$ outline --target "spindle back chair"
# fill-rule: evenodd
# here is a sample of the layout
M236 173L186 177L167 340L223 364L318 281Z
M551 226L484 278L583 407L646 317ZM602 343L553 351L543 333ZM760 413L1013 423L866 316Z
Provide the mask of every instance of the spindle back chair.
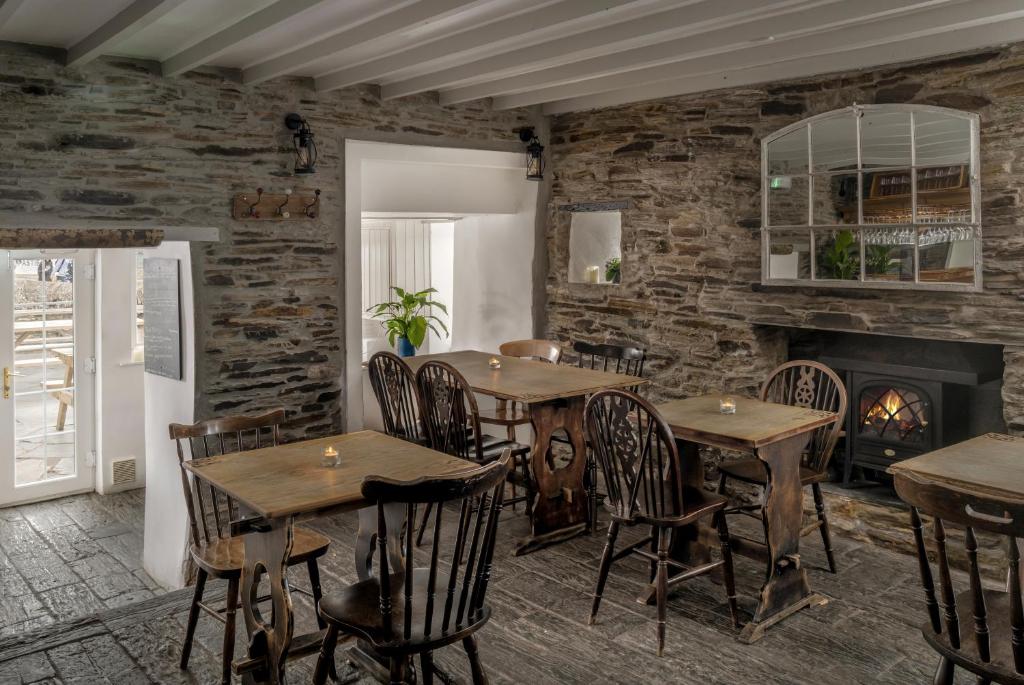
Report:
M495 461L506 447L511 450L514 465L520 466L520 473L510 478L511 483L524 485L526 492L524 496L511 498L508 502L526 501L529 508L534 488L529 473L528 459L530 448L511 439L503 440L482 434L479 408L472 387L462 374L451 365L441 361L427 361L417 371L415 377L421 400L421 413L432 449L481 464ZM417 539L420 545L433 506L428 502L424 509Z
M921 627L923 637L940 656L934 681L935 685L953 685L956 666L975 674L979 683L1024 684L1024 623L1018 538L1024 537L1024 503L965 491L947 484L931 481L919 474L897 471L894 478L897 493L909 506L928 620ZM1004 537L1009 572L1006 591L983 588L978 559L977 530ZM946 526L951 523L965 528L965 547L968 566L968 589L957 594L952 581L946 545ZM936 590L922 515L932 517L932 535L939 586Z
M800 476L802 485L811 487L817 518L801 529L801 535L806 535L816 530L820 531L829 569L832 573L836 573L836 564L831 542L829 522L820 483L828 479L828 466L842 431L848 404L847 390L839 375L824 364L809 360L795 360L783 364L771 371L760 389L759 399L765 401L816 410L832 411L839 416L839 420L814 431L802 457ZM753 456L723 462L719 465L720 479L718 491L725 494L727 481L731 478L745 483L766 487L767 475L763 462ZM743 513L761 519L760 505L743 505L730 509L730 513Z
M421 420L417 387L413 371L402 358L390 352L382 351L374 354L368 362L368 371L371 387L379 405L385 430L388 435L419 444L427 444L429 440Z
M492 569L498 522L503 505L503 488L513 458L507 448L496 461L463 474L401 482L371 475L362 484L363 497L376 503L378 515L379 576L350 586L337 595L325 597L320 609L328 627L313 682L325 684L340 632L352 634L370 643L377 653L391 660L391 683L408 682L408 657L419 654L421 669L417 682L431 683L436 670L432 656L434 650L462 640L469 659L474 683L486 683L473 634L489 620L491 612L485 600ZM403 525L400 531L388 531L386 508L398 505L406 512L406 520L413 521L416 505L432 504L438 512L434 520L432 544L426 566L416 564L412 527ZM390 567L389 540L397 540L403 555L405 568Z
M557 364L561 358L562 348L557 342L540 339L526 339L506 342L499 346L500 355L531 359L538 361L544 361Z
M188 619L180 664L181 669L187 669L200 609L224 623L222 662L222 683L230 683L235 637L235 623L244 550L242 537L232 537L231 522L237 519L239 512L237 503L225 493L194 477L185 467L186 461L250 450L276 446L280 438L279 427L285 418L284 409L278 409L260 415L220 417L189 425L173 423L169 425L169 435L175 442L191 537L190 556L197 569L195 589ZM293 588L312 597L316 607L322 595L317 559L327 553L330 540L318 533L296 526L289 565L306 564L311 589ZM202 601L208 577L229 579L225 607L221 609L209 606Z
M595 620L612 562L630 554L637 554L651 562L651 580L655 583L658 615L658 656L664 649L667 593L669 586L722 567L733 624L739 626L729 534L723 510L727 502L725 497L684 485L680 456L670 427L651 404L631 391L603 390L590 397L585 408L584 421L590 445L603 475L606 491L605 507L611 515L607 541L602 557L592 606L591 623ZM696 568L688 568L669 558L669 548L673 529L690 525L701 517L712 517L718 529L722 559ZM614 546L621 525L648 525L652 535L615 553ZM681 571L669 578L668 569L670 565ZM650 552L641 548L649 543Z

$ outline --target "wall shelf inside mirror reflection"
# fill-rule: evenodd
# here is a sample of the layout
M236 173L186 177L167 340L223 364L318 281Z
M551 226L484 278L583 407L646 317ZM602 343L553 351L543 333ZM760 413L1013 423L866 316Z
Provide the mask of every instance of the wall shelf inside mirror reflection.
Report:
M974 291L981 290L981 227L979 189L978 115L939 107L911 105L856 105L802 120L765 138L762 144L762 283L766 285L812 285L816 287L883 288Z

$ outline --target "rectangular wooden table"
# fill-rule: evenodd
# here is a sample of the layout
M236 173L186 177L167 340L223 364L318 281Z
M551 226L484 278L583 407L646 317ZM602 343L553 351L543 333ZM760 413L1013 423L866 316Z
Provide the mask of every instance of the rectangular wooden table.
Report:
M669 401L657 407L679 442L684 482L691 487L702 488L706 479L698 448L703 445L752 454L765 464L767 483L764 502L765 542L732 536L736 552L766 560L765 579L754 616L742 631L740 639L746 642L757 641L770 626L805 607L826 602L823 597L810 591L805 571L800 564L799 547L802 516L801 458L813 431L839 419L836 413L736 397L736 414L722 414L719 408L720 394ZM672 556L684 564L699 564L711 561L707 541L715 536L713 531L699 529L697 525L677 530L672 545Z
M887 471L897 478L920 476L927 480L939 482L983 496L991 496L1013 501L1024 501L1024 438L994 433L989 433L909 459L892 464Z
M372 577L373 539L377 530L376 509L361 496L361 483L367 475L380 475L399 480L459 473L476 467L473 463L372 431L361 432L194 460L185 464L194 475L235 499L244 513L233 529L243 535L245 555L240 587L241 604L250 641L248 665L243 668L243 682L285 683L285 666L293 640L293 618L286 571L293 540L293 521L340 512L359 510L359 528L355 548L356 571L360 581ZM393 569L405 565L397 536L406 512L401 504L387 512L389 531L394 530L397 538L388 547ZM265 618L251 600L263 574L268 578L273 609L272 618ZM332 469L321 465L322 448L333 444L340 455L341 465ZM312 643L306 635L303 642L308 649Z
M534 432L530 466L537 485L530 508L532 535L517 546L516 553L523 554L572 537L586 530L589 523L587 495L582 478L586 467L586 449L583 428L583 411L587 396L603 389L640 386L647 382L642 378L564 365L558 365L474 351L454 352L406 358L414 371L428 360L444 361L458 369L476 393L523 404L527 407ZM547 458L551 445L552 434L560 429L567 433L573 452L571 460L562 468L552 468ZM501 361L501 369L491 369L488 363L493 356Z

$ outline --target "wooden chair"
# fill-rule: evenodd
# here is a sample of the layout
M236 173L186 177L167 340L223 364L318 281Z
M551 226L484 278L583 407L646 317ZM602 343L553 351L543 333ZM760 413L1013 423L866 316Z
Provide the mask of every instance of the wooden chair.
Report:
M924 639L940 656L934 680L935 685L953 685L956 667L960 667L976 675L978 685L995 683L1024 685L1024 613L1022 609L1020 555L1016 538L1024 537L1024 504L991 496L984 496L928 480L920 475L899 471L895 476L896 489L901 498L911 506L911 517L928 617L921 628ZM976 529L1004 536L1009 570L1006 591L983 588L978 562ZM951 578L946 548L945 525L950 522L966 527L965 546L968 563L969 589L956 594ZM921 519L922 513L933 517L934 550L939 579L938 598L936 591Z
M576 356L576 366L613 373L642 377L647 353L643 348L603 343L597 344L577 341L572 344L572 349ZM589 512L592 528L596 531L596 521L599 496L597 489L597 465L592 454L589 453L586 472ZM558 436L553 438L556 442L569 442L565 437ZM629 390L638 391L637 387Z
M526 500L528 506L532 499L532 480L529 474L529 462L530 447L508 439L503 440L482 434L480 415L475 395L469 383L453 366L441 361L428 361L419 368L415 376L422 404L421 412L432 449L482 464L494 461L508 448L511 452L514 466L521 467L518 475L514 469L509 475L510 482L525 486L526 497L509 499L508 503ZM420 545L432 508L429 502L424 510L416 544Z
M368 368L370 383L381 411L385 431L388 435L426 446L429 441L419 413L419 402L415 376L408 364L400 357L390 352L384 351L375 354L369 359Z
M528 339L506 342L499 346L500 355L556 364L561 359L562 347L557 343L549 340ZM531 424L531 418L527 408L514 402L510 403L506 400L498 399L494 410L480 410L480 423L505 426L507 440L516 441L516 427ZM516 485L513 483L513 510L517 501ZM529 476L528 468L524 475Z
M237 505L230 497L193 477L184 466L188 460L277 445L279 437L279 425L284 421L284 411L280 409L257 416L240 416L216 418L191 425L169 424L170 439L175 440L191 534L190 555L198 570L180 663L181 670L187 668L200 609L224 623L222 663L222 683L230 683L235 640L235 623L244 553L244 542L241 536L231 537L230 523L239 517ZM295 527L293 548L288 565L306 564L312 591L292 588L311 596L315 604L319 603L322 594L317 559L326 553L330 542L327 537L301 527ZM225 609L216 609L202 603L207 577L228 579L229 583Z
M633 392L620 390L605 390L594 394L588 401L585 410L585 423L591 446L602 471L607 493L604 505L611 515L606 544L601 559L590 619L591 625L595 620L612 562L632 554L641 556L651 562L651 580L656 587L658 655L662 655L664 648L667 591L673 585L723 566L726 591L734 626L739 627L730 541L724 510L728 498L684 485L679 453L671 430L653 406ZM722 559L689 569L668 556L673 529L692 524L705 517L713 517L719 535ZM650 525L651 535L616 552L614 547L621 525ZM669 577L668 566L680 569L680 574ZM641 548L649 544L650 552Z
M512 457L507 447L496 461L461 475L402 482L371 476L362 483L362 496L377 503L378 518L379 576L349 586L340 592L323 598L319 610L328 627L314 675L314 684L323 685L333 664L339 633L352 634L369 643L377 653L390 659L391 684L414 682L430 685L436 672L444 682L454 682L433 665L433 651L461 641L469 658L473 682L480 685L487 682L478 654L474 633L486 624L492 612L484 600L491 574L498 523L503 501L503 491ZM390 568L385 506L403 504L411 522L417 505L433 505L437 510L428 566L416 565L412 527L404 525L395 537L404 553L405 569ZM411 658L417 654L420 659L420 676L413 681L407 669ZM442 546L442 540L454 538L453 543ZM449 537L443 534L446 529L453 531Z
M802 528L801 536L820 530L830 572L837 572L831 542L828 518L820 485L828 476L827 469L842 428L848 401L846 388L837 374L825 365L813 361L799 360L784 363L772 371L760 391L760 400L838 413L840 419L833 424L818 429L813 433L800 468L801 485L811 487L816 510L817 520ZM753 457L723 462L719 465L720 477L718 492L724 493L729 478L746 483L766 487L767 476L763 462ZM729 513L743 513L760 518L760 504L730 509Z

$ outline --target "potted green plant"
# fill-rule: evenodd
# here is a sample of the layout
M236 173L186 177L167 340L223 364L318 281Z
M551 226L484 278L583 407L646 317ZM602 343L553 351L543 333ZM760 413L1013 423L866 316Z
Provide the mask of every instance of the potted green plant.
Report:
M852 280L859 271L859 257L854 233L847 228L836 232L829 242L823 246L820 258L821 264L831 278L841 280Z
M606 261L605 266L605 281L611 283L619 283L621 279L621 259L617 256Z
M867 272L874 276L883 276L887 275L893 271L892 257L893 247L886 245L867 245L865 258Z
M405 357L414 356L415 352L425 341L428 328L441 337L440 333L434 323L441 327L446 338L450 332L442 320L433 314L434 307L447 315L447 307L442 303L433 301L430 297L437 289L431 288L417 292L410 292L398 287L391 287L398 299L372 306L366 310L373 313L371 317L381 319L386 330L389 344L396 348L399 355Z

